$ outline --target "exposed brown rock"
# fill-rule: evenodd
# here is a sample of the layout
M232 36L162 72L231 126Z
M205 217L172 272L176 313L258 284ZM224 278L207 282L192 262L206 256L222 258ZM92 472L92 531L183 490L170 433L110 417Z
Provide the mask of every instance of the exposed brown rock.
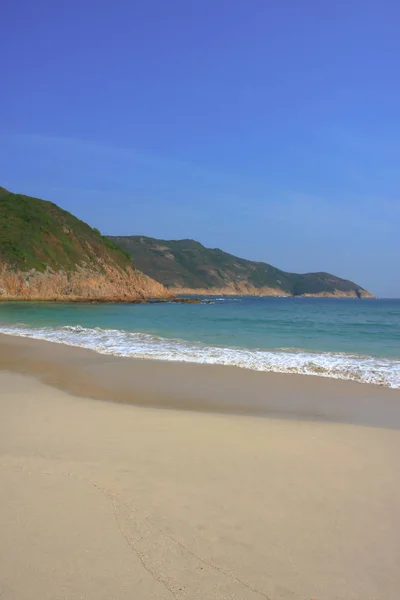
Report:
M286 296L290 295L278 288L264 287L258 288L254 286L243 283L238 283L220 288L186 288L172 287L168 288L171 293L178 295L195 295L218 296Z
M336 298L374 298L376 297L366 290L361 289L359 290L351 290L347 291L335 290L332 292L323 292L316 294L302 294L302 297L313 297Z
M246 284L238 284L220 288L185 288L171 287L167 289L175 295L194 295L217 296L249 296L262 297L266 296L271 297L292 297L292 295L278 288L264 287L259 288ZM303 294L297 297L342 298L376 298L366 290L357 291L353 290L346 291L336 290L332 292L324 292L313 294Z
M173 298L173 294L162 285L134 268L129 267L125 270L115 265L111 266L106 264L101 265L101 269L77 267L76 271L68 273L64 271L55 272L49 269L42 273L34 270L24 272L10 269L6 264L0 264L0 299L4 300L93 301L110 301L127 302L150 298Z

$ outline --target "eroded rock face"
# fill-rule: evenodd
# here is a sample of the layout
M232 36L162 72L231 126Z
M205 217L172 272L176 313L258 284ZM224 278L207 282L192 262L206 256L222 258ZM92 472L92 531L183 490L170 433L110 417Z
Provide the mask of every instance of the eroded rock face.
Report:
M243 283L239 283L219 288L187 288L173 287L169 288L169 291L177 295L187 295L224 296L276 296L280 297L285 296L285 297L291 295L278 288L264 287L258 287Z
M264 287L257 287L245 284L238 284L219 288L186 288L172 287L168 290L177 295L193 295L216 296L249 296L262 297L266 296L275 297L291 297L292 295L278 288ZM342 298L376 298L366 290L353 290L345 291L335 290L332 292L324 292L313 294L302 294L298 297Z
M335 290L332 292L323 292L315 294L302 294L302 297L312 297L335 298L361 298L359 299L366 298L374 298L376 297L367 291L362 289L352 290L347 291Z
M6 264L0 265L0 299L7 300L50 300L115 301L128 302L148 298L165 298L172 297L172 293L167 290L164 286L134 268L122 269L115 265L111 266L103 264L99 270L82 266L77 268L74 272L59 271L55 272L49 269L42 273L32 269L26 272L10 269Z
M12 193L0 188L0 300L131 301L146 299L170 298L172 295L164 286L135 268L129 255L94 228L51 202L28 196Z
M125 250L131 257L134 263L140 270L164 284L168 289L178 294L227 295L276 296L303 296L330 297L369 298L373 296L357 284L326 272L307 273L299 274L283 271L267 263L248 260L233 255L216 248L208 248L193 240L160 240L143 236L111 236L109 239Z

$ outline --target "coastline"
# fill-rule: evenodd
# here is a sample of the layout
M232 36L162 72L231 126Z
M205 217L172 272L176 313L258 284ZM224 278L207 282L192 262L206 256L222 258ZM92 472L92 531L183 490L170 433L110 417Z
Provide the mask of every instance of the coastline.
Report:
M44 382L74 395L144 406L250 415L322 420L355 423L384 427L400 427L400 390L364 383L304 375L253 371L232 366L174 362L137 358L127 358L97 353L88 349L36 339L0 334L0 369L33 376Z
M225 297L270 298L312 298L373 300L378 298L368 292L360 295L340 292L336 293L325 292L313 294L306 294L293 295L274 288L255 288L248 291L236 290L229 288L198 288L194 289L188 288L172 288L166 288L167 294L163 296L138 296L134 297L125 295L95 296L84 296L68 294L30 295L22 294L18 295L12 294L0 294L0 303L15 302L40 302L47 303L51 302L66 303L100 303L129 304L173 302L199 302L207 298Z
M240 287L206 288L167 287L168 291L175 295L204 296L210 297L225 296L251 297L306 298L333 298L356 299L376 299L376 296L365 290L362 290L358 293L353 291L349 292L344 292L337 290L333 292L307 293L295 295L286 292L279 288L262 287L258 288L253 286L244 285Z
M14 296L4 297L6 296L0 296L0 303L11 303L16 302L31 303L62 303L69 304L67 303L98 304L146 304L169 303L179 303L183 304L187 303L191 304L200 303L202 299L190 298L182 298L174 296L156 297L142 297L134 299L121 296L122 297L103 297L95 298L75 296L34 297Z
M397 600L399 586L400 526L398 460L400 449L400 393L375 386L301 376L257 373L229 367L187 365L110 357L60 344L2 335L0 339L0 550L0 590L5 600L20 600L64 598L94 600L149 598L160 600L229 600L299 600L308 599ZM121 402L95 401L90 398L117 400Z

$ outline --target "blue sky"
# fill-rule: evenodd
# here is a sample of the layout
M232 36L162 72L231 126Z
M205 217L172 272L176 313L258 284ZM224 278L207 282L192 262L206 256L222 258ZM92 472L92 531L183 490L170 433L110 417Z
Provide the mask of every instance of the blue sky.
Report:
M192 238L250 259L264 260L289 271L328 271L353 280L381 296L400 296L400 35L400 2L393 1L255 0L148 0L144 2L91 0L49 1L7 0L2 9L0 123L0 184L10 190L50 199L106 233L147 235L168 238Z

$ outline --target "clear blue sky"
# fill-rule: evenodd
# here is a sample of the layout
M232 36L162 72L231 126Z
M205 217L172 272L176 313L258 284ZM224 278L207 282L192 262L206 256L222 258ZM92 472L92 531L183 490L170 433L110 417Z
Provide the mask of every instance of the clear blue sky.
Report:
M266 261L289 271L325 270L354 280L380 296L400 296L400 2L396 0L302 0L141 0L68 0L6 0L1 9L0 184L11 190L50 199L106 233L147 235L168 238L191 238L248 258Z

